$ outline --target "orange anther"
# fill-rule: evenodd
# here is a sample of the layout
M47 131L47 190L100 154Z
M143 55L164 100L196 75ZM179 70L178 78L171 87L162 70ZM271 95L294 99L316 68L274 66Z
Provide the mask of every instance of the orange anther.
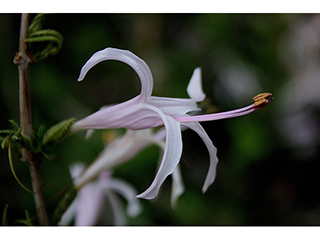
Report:
M272 96L272 94L270 93L262 93L260 94L259 94L253 98L254 102L254 106L253 107L254 109L258 109L263 107L269 103L273 98L269 99L271 100L266 99Z
M261 93L257 95L252 99L256 102L256 101L260 101L261 99L265 99L271 96L273 94L269 93Z

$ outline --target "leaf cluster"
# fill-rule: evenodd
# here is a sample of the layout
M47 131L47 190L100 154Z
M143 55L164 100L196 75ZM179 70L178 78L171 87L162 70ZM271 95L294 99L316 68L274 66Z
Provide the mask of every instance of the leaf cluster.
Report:
M42 60L46 58L50 55L55 55L59 51L62 46L63 38L61 34L55 30L49 29L42 29L43 22L47 14L37 14L30 25L28 29L28 38L24 41L28 43L29 50L29 54L30 58L34 61L38 61Z
M0 130L0 136L1 146L3 149L9 147L10 143L12 150L19 154L22 148L27 149L31 154L38 155L42 155L48 158L46 153L49 146L55 145L62 141L68 134L70 128L74 122L74 119L69 119L61 122L51 127L46 131L44 125L40 126L38 130L33 132L31 137L26 136L21 133L21 129L13 120L9 120L12 126L12 129Z
M24 225L27 226L33 226L32 220L33 220L30 216L28 212L28 211L25 210L25 217L26 215L25 219L19 219L14 222L19 223ZM9 225L7 217L8 211L8 207L10 206L6 205L3 212L2 219L2 226L7 226Z

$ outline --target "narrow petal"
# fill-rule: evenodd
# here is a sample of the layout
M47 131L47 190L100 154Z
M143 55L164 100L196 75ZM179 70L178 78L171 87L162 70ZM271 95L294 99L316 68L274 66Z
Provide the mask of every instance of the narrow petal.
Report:
M140 214L142 210L142 206L140 205L139 200L134 197L137 195L137 192L132 185L122 180L114 178L112 178L108 183L108 188L113 189L113 191L118 193L124 197L127 201L128 203L127 208L127 212L130 217L134 217Z
M77 212L78 204L79 201L77 197L76 197L65 212L64 213L61 218L58 224L58 225L62 226L66 226L70 224L76 213Z
M172 183L171 200L171 204L172 208L174 208L176 207L178 198L181 196L185 189L184 190L184 186L182 180L180 168L180 167L179 163L176 168L174 170L172 176Z
M145 62L130 51L112 48L109 47L103 50L99 51L92 55L92 56L85 64L82 68L79 76L78 81L82 81L87 73L92 67L101 62L107 60L117 60L125 63L132 67L139 77L141 82L141 92L140 96L145 103L151 95L153 86L153 80L151 72L148 66Z
M78 192L79 196L79 201L77 209L75 224L77 226L91 226L95 225L100 213L100 210L103 203L103 194L98 187L96 182L91 182L93 183L89 183L82 187L80 191Z
M197 122L190 122L188 123L184 123L182 124L186 126L193 130L201 137L205 144L209 152L210 159L210 163L209 168L202 191L205 192L207 189L213 182L215 178L216 172L216 168L218 161L217 155L217 150L215 146L213 144L211 140L201 125Z
M187 89L187 91L192 100L193 100L196 102L200 102L204 100L205 98L205 93L204 93L202 88L201 73L201 68L196 68L194 71L188 86Z
M172 174L173 171L179 162L182 152L182 144L181 131L179 122L175 121L172 117L164 115L159 109L155 107L150 105L149 109L157 112L163 121L166 129L166 144L163 157L158 171L154 180L149 188L144 192L137 196L139 198L151 199L156 197L162 184L168 175Z
M126 218L124 214L124 210L122 205L120 201L118 200L120 200L117 195L110 191L107 191L105 195L108 199L110 203L111 208L113 215L114 225L117 226L122 226L126 225Z
M76 188L80 188L88 182L96 178L102 171L110 170L119 165L123 163L132 159L137 153L150 144L155 143L161 146L161 141L152 137L150 129L135 131L131 130L127 130L126 134L117 138L111 143L103 150L95 161L86 169L81 177L75 183Z

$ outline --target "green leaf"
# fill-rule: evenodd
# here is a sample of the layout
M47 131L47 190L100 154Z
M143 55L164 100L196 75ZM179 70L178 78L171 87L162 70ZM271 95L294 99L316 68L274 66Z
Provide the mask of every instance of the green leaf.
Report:
M16 132L17 131L8 129L6 130L0 130L0 134L8 135L12 135L16 133Z
M2 219L2 224L3 226L7 226L8 225L7 216L8 208L8 204L7 204L4 209Z
M3 139L1 145L2 149L4 149L8 147L10 135L9 135L4 138Z
M41 30L43 23L47 14L45 13L40 13L42 14L37 14L30 25L28 29L28 35L29 35L40 30Z
M73 124L75 120L75 119L72 118L72 119L65 120L53 126L49 129L48 129L44 135L42 143L44 145L54 145L62 141L68 134L70 128Z
M32 220L29 215L29 213L25 210L26 217L25 221L24 219L17 220L16 222L22 223L26 225L27 226L33 226L32 221L31 223Z
M34 148L32 142L30 138L25 136L26 135L20 134L19 137L20 138L15 141L19 141L19 142L23 148L25 148L32 152L34 152Z
M46 14L38 14L30 25L28 31L28 38L23 41L28 42L28 46L31 52L30 58L34 61L38 61L42 60L46 58L50 55L54 55L59 51L62 46L63 39L62 35L58 32L54 30L50 29L42 29L43 20Z
M9 122L10 122L12 126L15 131L17 131L21 128L17 125L19 124L16 124L13 120L9 120Z
M45 125L41 125L38 129L37 134L37 136L41 139L42 139L45 133Z

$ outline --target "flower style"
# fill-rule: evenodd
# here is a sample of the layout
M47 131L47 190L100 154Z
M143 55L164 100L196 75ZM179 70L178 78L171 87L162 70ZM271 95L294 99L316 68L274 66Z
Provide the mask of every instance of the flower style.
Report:
M122 195L128 201L127 214L131 217L135 217L140 214L142 208L139 202L140 201L134 197L137 193L135 189L128 183L116 178L111 178L111 171L105 171L100 174L98 179L87 184L79 190L76 197L62 217L58 225L68 225L75 216L75 226L89 226L96 225L101 217L102 219L101 212L105 198L108 198L113 214L115 225L126 225L126 219L122 207L119 203L119 200L115 192ZM75 182L84 169L84 165L80 163L70 166L71 175Z
M197 106L197 102L201 102L205 97L201 84L201 69L197 67L194 71L187 89L190 99L171 98L157 97L151 96L153 87L153 80L151 72L147 64L141 59L129 51L111 48L107 48L94 54L86 63L82 68L79 76L78 81L82 81L88 71L94 66L104 60L117 60L125 63L132 67L139 76L141 83L141 93L134 98L125 102L110 107L104 108L83 119L76 122L71 128L71 132L89 129L124 128L135 130L151 128L164 125L166 132L166 143L163 157L155 178L149 188L136 197L151 199L156 197L163 182L173 171L178 164L182 153L181 125L187 127L195 131L203 140L209 152L210 162L209 169L202 190L204 193L215 179L216 167L218 160L216 154L217 151L207 134L199 122L216 120L241 116L252 112L264 106L271 101L267 99L272 95L268 93L260 94L254 98L254 103L246 107L231 111L221 113L191 116L187 114L199 110Z

